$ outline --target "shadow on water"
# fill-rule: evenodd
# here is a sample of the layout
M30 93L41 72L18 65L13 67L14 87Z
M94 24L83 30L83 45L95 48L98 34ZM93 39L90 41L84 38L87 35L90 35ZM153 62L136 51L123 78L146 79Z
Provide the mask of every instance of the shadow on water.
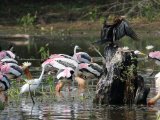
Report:
M138 106L140 107L132 106L134 107L122 106L94 106L92 103L92 98L88 96L85 100L77 99L72 100L67 96L60 100L51 95L36 96L35 100L37 104L33 105L30 98L25 95L19 98L21 99L17 101L13 99L9 100L9 104L4 110L0 111L0 119L3 120L9 119L18 120L27 119L31 120L42 119L46 120L51 119L57 120L61 119L65 120L70 119L88 119L92 120L96 119L101 120L105 119L108 120L155 120L157 116L158 107L160 104L159 102L155 107ZM38 52L40 48L46 44L49 44L50 53L63 53L68 54L72 53L75 45L79 45L83 50L88 52L92 56L99 56L95 51L89 51L89 44L99 38L98 30L97 33L93 36L88 35L87 37L82 35L77 36L73 35L49 36L33 36L28 39L0 39L0 45L5 49L11 43L15 44L15 50L17 55L21 58L26 58L24 59L33 58L40 59L40 55ZM155 46L155 50L159 50L159 36L151 35L143 31L141 41L135 42L125 37L124 40L119 43L122 46L127 46L132 49L136 49L141 50L146 53L148 52L145 48L146 45L151 45ZM149 61L145 64L144 61L140 61L140 67L139 71L144 77L147 85L151 87L151 92L149 96L150 97L154 96L155 92L154 82L153 80L153 76L150 77L146 75L145 68L153 68L154 63ZM101 46L101 52L103 53L104 46ZM40 62L35 65L39 66ZM94 97L94 92L92 96Z

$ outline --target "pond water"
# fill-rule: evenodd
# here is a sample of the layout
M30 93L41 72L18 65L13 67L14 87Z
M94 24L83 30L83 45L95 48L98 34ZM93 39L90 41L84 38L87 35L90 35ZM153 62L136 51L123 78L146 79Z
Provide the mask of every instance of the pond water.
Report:
M85 98L82 99L78 94L76 85L72 92L69 94L65 87L62 92L64 96L57 96L53 93L54 94L44 92L43 83L40 88L40 91L43 91L42 94L33 96L37 104L33 105L31 100L28 94L17 96L14 99L14 96L10 97L8 104L5 109L0 111L0 120L35 120L39 119L50 120L50 119L57 120L67 120L71 119L72 120L76 119L78 120L85 119L92 120L96 119L101 120L107 119L105 120L155 120L160 114L159 110L160 102L158 102L155 106L151 107L145 106L107 106L93 105L92 102L94 95L95 86L95 82L89 82L87 90L85 94ZM0 45L5 49L11 43L15 44L15 51L19 58L24 59L30 59L28 58L39 59L32 62L34 62L33 66L40 66L40 53L38 52L41 47L48 44L48 48L51 53L61 53L68 54L72 53L75 45L79 45L83 51L87 51L92 56L99 56L95 51L91 51L88 49L91 42L96 41L99 37L99 31L77 31L71 32L61 31L54 34L35 33L35 32L32 33L32 37L28 39L22 39L0 38ZM145 48L146 45L151 45L155 46L155 50L159 50L159 39L160 35L157 33L145 31L138 31L139 36L140 34L141 39L138 43L126 37L121 41L119 43L120 46L127 46L132 49L136 50L137 49L142 51L145 53L149 52ZM146 85L150 86L151 90L148 98L149 98L155 95L154 76L148 76L148 69L154 69L155 73L160 69L154 63L154 62L149 60L145 62L140 60L139 65L139 73L144 77ZM105 46L100 46L100 50L103 54L103 47ZM34 77L37 77L37 74L39 75L39 70L38 72ZM22 84L18 85L18 89L19 89ZM0 35L5 34L1 31ZM13 84L12 87L16 87Z

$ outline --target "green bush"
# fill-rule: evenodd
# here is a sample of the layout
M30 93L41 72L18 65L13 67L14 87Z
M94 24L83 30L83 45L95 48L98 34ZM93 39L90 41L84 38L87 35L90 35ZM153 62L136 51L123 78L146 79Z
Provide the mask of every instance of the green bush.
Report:
M32 16L29 12L28 14L19 19L18 22L22 25L26 27L27 26L32 26L34 24L36 17L36 15Z

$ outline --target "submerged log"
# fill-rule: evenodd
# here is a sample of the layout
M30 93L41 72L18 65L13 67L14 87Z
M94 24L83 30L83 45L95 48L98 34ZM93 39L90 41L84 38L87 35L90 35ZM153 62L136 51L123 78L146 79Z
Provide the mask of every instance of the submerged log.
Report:
M145 104L147 103L146 99L150 89L145 86L144 81L142 76L138 75L137 70L137 65L138 63L136 54L134 54L134 51L124 50L113 44L109 44L105 49L105 58L106 60L104 64L104 70L103 74L99 80L96 90L96 95L94 101L95 103L106 104Z

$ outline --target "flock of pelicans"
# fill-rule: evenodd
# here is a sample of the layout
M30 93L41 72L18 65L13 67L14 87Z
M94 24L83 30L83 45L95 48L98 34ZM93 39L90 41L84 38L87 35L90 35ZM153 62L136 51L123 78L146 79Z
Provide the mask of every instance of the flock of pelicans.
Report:
M53 54L47 59L42 63L41 68L42 66L42 71L39 78L37 79L33 79L31 74L29 71L29 66L32 64L28 62L24 62L22 66L19 66L17 61L15 59L15 54L10 50L2 50L0 53L0 89L1 93L0 95L1 101L6 101L7 99L5 90L6 92L10 87L10 81L13 79L20 79L23 73L26 75L27 80L25 80L27 84L25 84L21 87L20 94L33 91L37 88L41 82L44 72L49 72L54 74L56 71L56 78L59 80L56 86L56 92L60 92L65 83L69 84L73 81L77 81L79 88L79 93L83 93L85 89L86 81L84 80L84 76L83 71L86 71L90 73L89 77L100 77L103 71L102 67L96 63L92 63L92 58L85 52L76 52L77 49L80 49L79 46L75 46L73 56L71 56L64 54Z

